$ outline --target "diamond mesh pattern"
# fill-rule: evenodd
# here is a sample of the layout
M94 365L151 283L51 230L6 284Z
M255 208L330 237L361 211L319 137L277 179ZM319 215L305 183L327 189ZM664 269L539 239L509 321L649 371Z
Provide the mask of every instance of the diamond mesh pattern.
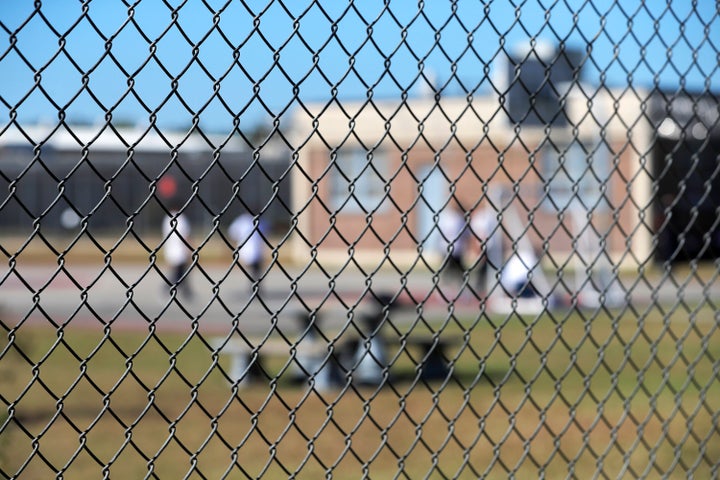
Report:
M0 272L0 476L10 478L115 477L189 478L294 477L389 478L715 478L720 455L718 289L720 177L720 11L709 2L544 1L427 3L212 0L113 2L16 2L0 10L0 253L4 260Z

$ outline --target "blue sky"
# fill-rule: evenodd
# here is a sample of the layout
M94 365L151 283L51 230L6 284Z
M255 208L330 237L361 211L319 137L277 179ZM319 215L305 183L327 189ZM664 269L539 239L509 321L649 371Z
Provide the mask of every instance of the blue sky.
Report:
M542 0L492 1L472 0L415 2L367 0L350 3L339 1L204 0L143 0L128 4L119 0L45 0L38 15L31 0L0 0L0 123L6 123L13 114L22 122L41 121L57 122L60 110L71 121L99 121L110 111L115 120L147 123L154 119L160 126L186 127L197 117L206 129L229 130L237 118L242 128L259 122L268 123L308 101L367 98L397 98L420 93L429 79L444 87L446 95L488 90L503 53L533 42L563 43L588 53L584 66L586 81L617 86L660 87L720 91L720 21L717 3L709 0L667 2Z

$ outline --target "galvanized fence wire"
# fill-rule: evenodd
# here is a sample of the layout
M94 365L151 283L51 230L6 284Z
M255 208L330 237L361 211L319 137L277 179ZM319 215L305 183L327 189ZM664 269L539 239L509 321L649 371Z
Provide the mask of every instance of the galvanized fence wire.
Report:
M0 10L0 157L1 347L0 476L10 478L104 476L159 478L317 477L422 478L544 477L557 478L714 478L718 475L720 335L717 320L720 182L719 9L710 2L485 2L455 1L440 5L381 2L124 1L109 5L90 1L68 4L17 2Z

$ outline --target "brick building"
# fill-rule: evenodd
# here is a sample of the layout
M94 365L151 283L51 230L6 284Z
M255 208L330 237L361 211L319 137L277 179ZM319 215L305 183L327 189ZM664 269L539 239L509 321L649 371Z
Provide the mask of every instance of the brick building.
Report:
M453 197L459 201L468 215L484 203L490 203L499 215L508 247L525 239L560 262L578 248L572 238L590 237L590 243L607 251L614 263L643 263L652 253L650 152L652 136L650 122L643 113L644 93L633 90L594 90L589 93L578 86L564 94L561 113L568 121L545 125L530 125L511 122L503 98L492 94L474 97L440 97L412 98L403 103L384 101L342 102L342 106L319 104L297 111L292 121L298 146L298 168L293 177L293 203L298 222L293 251L298 260L314 254L326 261L346 262L349 257L370 266L380 266L386 257L397 263L414 263L422 252L423 259L438 260L433 244L437 234L437 219Z

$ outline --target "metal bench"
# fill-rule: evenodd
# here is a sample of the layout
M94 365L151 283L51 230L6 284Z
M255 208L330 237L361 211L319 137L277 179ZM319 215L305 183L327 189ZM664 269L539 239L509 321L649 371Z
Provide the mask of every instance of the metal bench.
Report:
M313 378L316 386L323 389L329 381L326 377L325 365L330 364L327 360L328 348L325 344L315 341L310 341L303 339L293 344L281 339L272 339L252 341L246 341L238 338L228 339L216 336L211 342L212 347L219 355L226 355L230 357L230 364L228 375L232 382L242 386L249 382L267 379L264 362L270 357L279 357L287 361L291 358L295 358L297 374Z

